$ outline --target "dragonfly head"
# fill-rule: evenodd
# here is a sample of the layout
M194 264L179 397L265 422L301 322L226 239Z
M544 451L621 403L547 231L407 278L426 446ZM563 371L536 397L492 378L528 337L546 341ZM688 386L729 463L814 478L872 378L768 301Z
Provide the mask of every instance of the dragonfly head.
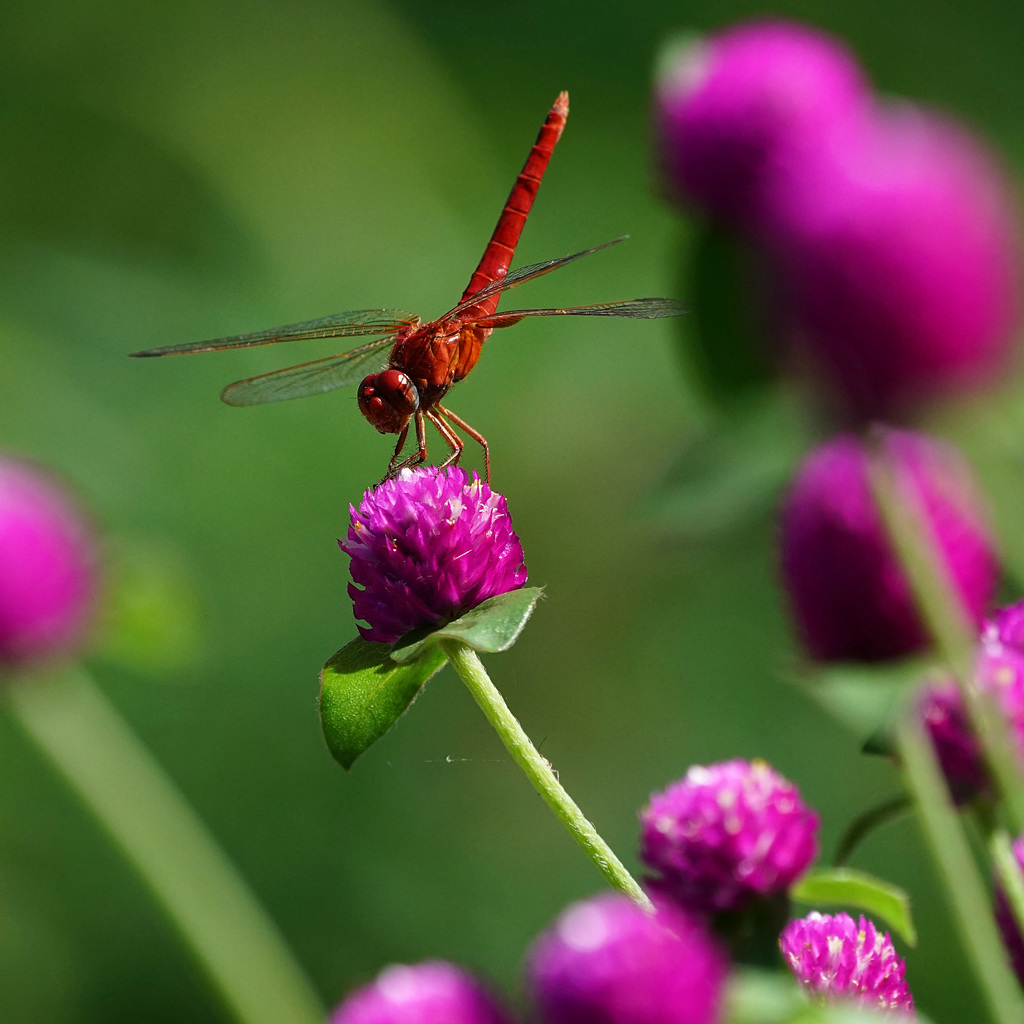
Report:
M381 433L398 433L405 427L411 416L419 409L419 393L408 375L396 369L389 369L367 376L360 385L358 391L358 405L365 418Z

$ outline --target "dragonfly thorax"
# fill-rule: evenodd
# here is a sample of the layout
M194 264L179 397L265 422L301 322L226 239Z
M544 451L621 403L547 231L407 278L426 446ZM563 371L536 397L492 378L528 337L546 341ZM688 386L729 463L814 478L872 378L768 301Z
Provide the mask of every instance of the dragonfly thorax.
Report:
M382 434L399 432L407 425L410 418L419 409L420 401L417 389L408 375L398 369L390 368L381 372L369 375L360 384L358 392L358 405L365 418Z

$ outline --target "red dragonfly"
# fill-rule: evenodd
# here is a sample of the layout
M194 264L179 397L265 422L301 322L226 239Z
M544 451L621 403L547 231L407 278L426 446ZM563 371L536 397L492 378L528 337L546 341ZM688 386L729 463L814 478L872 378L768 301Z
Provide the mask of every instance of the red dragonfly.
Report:
M490 478L489 448L485 437L441 403L449 389L468 375L477 362L483 344L493 330L510 326L527 317L568 315L655 318L677 315L683 311L678 301L662 298L645 298L565 308L522 309L497 313L501 293L624 239L509 272L514 251L555 146L568 116L568 92L561 92L549 113L506 203L487 248L459 303L439 318L423 325L417 315L394 309L357 310L247 334L135 352L137 358L223 350L310 339L367 336L373 339L343 354L319 359L232 383L223 389L221 400L232 406L257 405L327 392L359 381L358 408L378 432L399 434L385 479L394 476L401 468L427 461L426 421L435 426L452 451L441 467L458 461L465 445L454 429L458 427L483 447L488 482ZM403 460L402 454L411 423L415 425L416 451ZM385 368L380 369L385 350L390 346Z

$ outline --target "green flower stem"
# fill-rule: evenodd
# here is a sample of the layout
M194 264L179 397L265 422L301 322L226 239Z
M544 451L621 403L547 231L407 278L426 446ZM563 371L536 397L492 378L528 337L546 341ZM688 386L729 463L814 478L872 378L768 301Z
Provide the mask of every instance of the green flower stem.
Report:
M89 809L140 876L206 974L211 984L239 1024L322 1024L326 1014L312 986L288 950L278 930L198 817L119 714L81 668L69 668L58 674L5 681L10 712Z
M1005 830L1000 829L993 832L990 839L990 851L1019 932L1024 936L1024 875L1013 851L1010 837Z
M911 699L901 714L896 736L901 765L907 787L914 798L923 832L958 926L967 955L988 1004L993 1024L1017 1024L1024 1019L1024 998L1006 961L1006 955L991 912L990 902L957 814L949 799L948 792L932 746L921 725L915 703Z
M653 906L638 884L561 785L547 760L540 755L490 679L476 652L461 642L450 639L441 639L440 646L509 752L527 776L534 787L594 863L609 884L648 911L653 911Z
M987 765L1000 793L1007 819L1016 834L1024 828L1024 778L1009 724L988 693L973 684L978 633L966 613L915 495L902 488L890 464L880 452L875 452L871 468L872 491L890 539L905 571L920 612L941 656L953 673L961 688L972 725L981 742Z

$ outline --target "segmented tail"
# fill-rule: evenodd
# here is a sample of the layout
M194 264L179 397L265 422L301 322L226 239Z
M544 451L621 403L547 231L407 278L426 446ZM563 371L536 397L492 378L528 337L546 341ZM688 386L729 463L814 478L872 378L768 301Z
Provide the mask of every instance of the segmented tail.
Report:
M487 248L462 297L463 303L483 287L506 274L513 258L514 252L552 153L566 123L569 107L568 92L563 91L559 95L540 130L537 139L509 196ZM496 310L500 296L496 294L485 299L462 315L465 320L492 315Z

